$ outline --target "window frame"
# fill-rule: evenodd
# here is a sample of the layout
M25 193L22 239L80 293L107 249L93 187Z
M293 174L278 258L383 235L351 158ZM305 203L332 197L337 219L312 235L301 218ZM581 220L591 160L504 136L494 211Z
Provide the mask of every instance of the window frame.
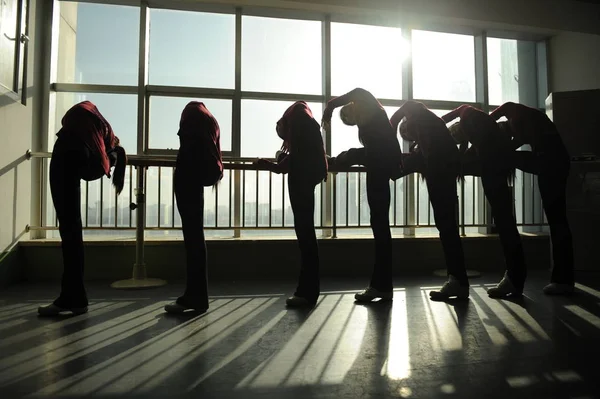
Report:
M23 105L27 105L27 74L28 70L27 66L29 49L29 0L15 0L17 9L16 17L15 38L6 38L14 43L14 58L12 65L13 77L9 87L0 82L0 95L6 96L18 103L19 102Z
M324 108L331 97L331 23L345 23L400 28L404 39L412 46L412 30L419 30L470 35L474 36L475 80L476 99L471 102L418 99L430 108L451 110L463 104L469 104L489 112L486 37L538 40L537 72L538 76L538 101L543 107L545 98L540 98L547 90L547 57L544 38L527 33L494 31L474 27L438 24L426 24L414 25L413 21L395 16L370 13L358 14L344 14L336 12L297 10L256 6L238 7L232 5L176 0L84 0L79 3L95 3L138 7L140 12L138 79L138 84L129 86L61 83L52 82L47 89L50 97L52 92L75 92L121 94L136 94L138 98L137 153L145 155L175 155L178 151L149 147L150 96L161 96L215 99L224 99L232 101L232 113L231 150L222 152L225 159L239 159L241 154L241 100L267 100L321 102ZM148 79L149 9L161 9L235 15L235 26L234 89L227 89L150 85ZM242 73L242 16L278 18L317 21L321 22L322 46L322 95L312 95L289 93L243 91L241 87ZM400 99L379 99L383 106L399 107L408 100L413 100L412 54L408 54L402 65L402 94ZM333 186L330 178L324 187L322 194L324 199L322 213L324 226L332 226L332 200ZM481 184L478 188L478 214L472 216L482 223L491 223L490 207L486 206ZM417 185L417 176L413 175L405 179L405 198L413 198ZM407 208L405 224L411 226L415 224L416 208L413 202L405 202ZM56 40L52 40L53 57L47 57L48 69L56 68L52 63L56 58ZM331 136L325 136L324 141L327 153L331 155ZM415 233L415 227L404 227L404 233L410 235ZM239 177L234 178L236 188L240 181ZM53 29L53 34L58 35L58 29ZM461 222L463 234L466 227ZM55 14L59 7L54 7Z

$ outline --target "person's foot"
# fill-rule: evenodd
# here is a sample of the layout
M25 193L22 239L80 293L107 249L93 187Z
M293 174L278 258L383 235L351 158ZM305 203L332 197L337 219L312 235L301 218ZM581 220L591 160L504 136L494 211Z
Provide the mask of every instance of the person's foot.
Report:
M509 296L522 296L522 290L518 290L514 285L510 279L506 271L503 279L498 283L496 287L490 288L487 292L489 297L494 298L501 298Z
M167 313L174 314L181 314L187 311L190 311L196 313L201 314L205 313L208 309L207 298L202 299L183 295L177 299L174 303L172 303L165 305L164 309Z
M303 308L314 307L315 305L316 304L303 297L294 295L286 299L286 303L287 307L294 308Z
M446 300L451 298L456 297L460 299L467 299L469 296L469 286L461 285L458 279L451 275L450 274L448 279L439 291L430 291L430 298L433 300Z
M74 315L78 315L83 314L88 312L88 306L80 307L61 307L54 304L43 306L38 307L38 314L41 316L49 317L53 316L57 316L62 313L70 312L74 314Z
M547 295L570 295L574 293L574 284L554 283L550 283L543 288L543 292Z
M373 287L369 287L364 290L354 295L357 302L366 303L371 302L376 299L380 299L382 301L391 301L393 298L393 291L381 291Z

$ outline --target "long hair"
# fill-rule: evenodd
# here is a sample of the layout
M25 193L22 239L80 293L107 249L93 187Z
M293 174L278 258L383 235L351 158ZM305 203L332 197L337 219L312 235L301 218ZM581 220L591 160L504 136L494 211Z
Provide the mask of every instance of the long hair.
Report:
M112 183L115 188L118 196L121 193L124 187L125 173L127 161L127 156L125 151L123 147L118 145L114 147L114 151L117 156L114 172L112 178Z

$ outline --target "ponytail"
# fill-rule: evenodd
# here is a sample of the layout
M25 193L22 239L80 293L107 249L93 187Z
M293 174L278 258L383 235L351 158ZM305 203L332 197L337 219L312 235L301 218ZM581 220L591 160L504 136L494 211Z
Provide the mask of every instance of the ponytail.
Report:
M126 153L123 147L117 145L114 148L117 158L114 171L112 178L112 183L115 188L118 196L121 193L124 187L125 173L127 161Z

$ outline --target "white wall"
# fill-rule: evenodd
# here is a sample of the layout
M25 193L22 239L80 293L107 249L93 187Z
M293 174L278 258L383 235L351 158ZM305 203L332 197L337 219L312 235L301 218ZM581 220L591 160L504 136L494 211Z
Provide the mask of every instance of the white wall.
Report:
M563 32L553 37L549 42L550 86L550 92L556 92L577 90L600 89L600 35L589 34L570 32Z
M36 34L36 0L30 0L29 37L30 37L27 67L27 91L28 95L26 106L5 94L0 94L0 169L3 173L0 177L0 254L11 249L15 242L24 235L26 227L30 222L32 175L30 161L24 160L26 151L32 148L33 141L34 111L38 109L36 102L39 97L39 84L36 60L39 50Z

